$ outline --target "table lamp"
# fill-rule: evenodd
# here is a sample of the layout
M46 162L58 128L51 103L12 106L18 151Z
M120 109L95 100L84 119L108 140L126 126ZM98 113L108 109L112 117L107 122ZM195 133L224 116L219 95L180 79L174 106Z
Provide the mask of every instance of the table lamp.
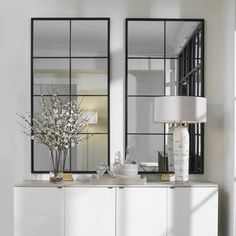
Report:
M189 134L187 124L196 123L202 123L206 122L206 98L201 97L185 96L164 96L160 97L156 97L154 100L154 122L174 124L173 141L174 167L175 177L175 181L181 182L185 182L189 180Z

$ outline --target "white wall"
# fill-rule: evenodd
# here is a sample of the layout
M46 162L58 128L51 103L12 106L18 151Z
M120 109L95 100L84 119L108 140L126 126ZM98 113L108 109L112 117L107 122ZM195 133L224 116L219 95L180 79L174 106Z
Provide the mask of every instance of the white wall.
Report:
M222 21L221 30L222 34L221 38L222 44L221 50L222 55L221 62L222 65L221 70L221 77L223 80L223 90L222 90L224 97L224 127L224 153L221 171L222 182L221 188L220 203L221 225L221 235L235 235L235 226L234 222L235 212L235 204L234 200L235 194L235 176L234 155L234 105L235 101L234 100L235 95L234 88L234 39L235 15L234 0L226 0L222 2Z
M224 128L224 108L223 103L228 101L223 99L223 87L227 85L224 74L221 70L222 59L220 59L225 47L229 50L232 42L227 46L227 42L222 44L221 31L226 30L224 26L221 28L222 17L221 0L103 0L0 0L0 76L2 84L0 88L0 101L1 113L0 132L1 136L0 149L0 184L1 188L0 201L0 225L1 235L8 236L13 236L13 187L14 183L30 176L30 147L29 140L20 133L18 125L14 121L16 117L15 112L24 113L30 110L30 17L41 16L111 16L111 42L112 66L111 75L112 79L111 88L111 156L118 150L123 150L124 126L123 106L124 96L124 70L125 66L124 53L124 17L197 17L206 19L205 50L205 80L206 96L208 100L208 121L205 132L205 175L193 176L194 179L203 179L220 183L222 189L226 186L226 190L230 188L228 184L229 173L222 180L223 172L232 170L227 168L233 165L231 152L225 154L223 132L228 130L227 121ZM223 204L225 210L224 216L228 215L229 206ZM233 234L226 234L227 230L223 227L222 231L224 236ZM228 9L231 10L231 0L226 0L228 4ZM225 54L225 66L229 60ZM224 67L224 72L232 67ZM231 197L233 192L227 192ZM223 23L228 23L225 18ZM227 228L231 227L224 224Z

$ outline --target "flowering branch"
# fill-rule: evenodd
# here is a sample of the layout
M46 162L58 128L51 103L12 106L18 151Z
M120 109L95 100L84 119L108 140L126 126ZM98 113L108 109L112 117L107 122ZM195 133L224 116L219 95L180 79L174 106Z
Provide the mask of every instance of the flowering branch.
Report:
M81 107L82 99L79 103L75 100L73 100L64 104L63 103L54 90L52 95L49 99L48 104L46 101L44 95L41 95L41 113L28 114L27 116L16 114L24 121L24 125L18 122L24 130L23 132L30 137L40 143L47 146L50 151L55 150L66 150L83 140L88 138L88 135L83 135L87 126L88 122L92 115L84 116L85 110Z

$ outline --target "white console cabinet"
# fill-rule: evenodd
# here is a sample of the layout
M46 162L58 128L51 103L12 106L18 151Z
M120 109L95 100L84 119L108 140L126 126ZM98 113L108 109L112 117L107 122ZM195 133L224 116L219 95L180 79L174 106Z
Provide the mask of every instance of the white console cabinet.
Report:
M94 235L99 236L141 236L145 235L152 236L217 236L218 220L218 187L213 184L198 184L194 183L183 186L160 183L156 183L139 186L102 186L66 184L60 185L30 183L26 184L17 185L14 190L14 236L90 236Z

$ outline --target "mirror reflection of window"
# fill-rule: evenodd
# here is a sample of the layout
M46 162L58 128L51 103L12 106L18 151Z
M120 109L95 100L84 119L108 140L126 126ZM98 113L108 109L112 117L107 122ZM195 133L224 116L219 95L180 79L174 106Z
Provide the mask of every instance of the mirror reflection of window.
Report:
M169 58L178 58L178 57L182 50L191 38L192 36L196 31L196 30L199 26L200 22L198 21L170 21L166 22L166 57Z

